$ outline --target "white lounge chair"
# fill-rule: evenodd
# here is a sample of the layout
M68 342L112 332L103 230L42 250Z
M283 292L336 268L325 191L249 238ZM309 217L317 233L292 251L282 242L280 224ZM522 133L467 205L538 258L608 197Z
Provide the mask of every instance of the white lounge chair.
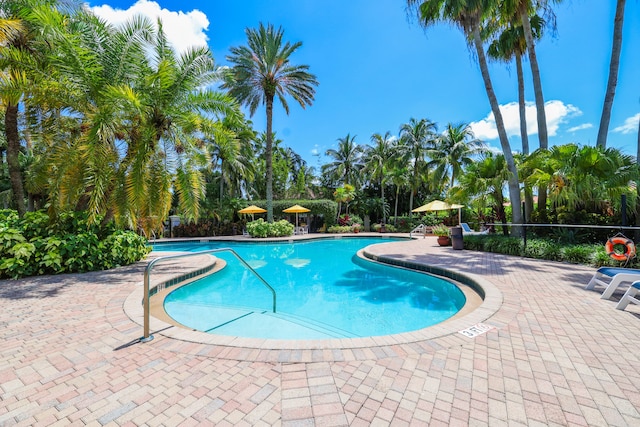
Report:
M417 226L409 233L412 234L418 233L420 234L424 234L426 228L424 224L421 224Z
M463 233L463 235L480 235L489 234L489 229L487 229L483 231L475 231L472 229L470 227L467 223L460 223Z
M618 304L616 305L616 309L621 310L625 309L629 303L640 304L640 300L635 297L640 291L640 280L632 283L629 288L620 300Z
M586 286L585 289L590 290L594 289L596 285L605 286L605 289L601 297L603 299L609 299L620 285L627 283L632 283L640 280L640 269L634 269L610 267L600 267Z

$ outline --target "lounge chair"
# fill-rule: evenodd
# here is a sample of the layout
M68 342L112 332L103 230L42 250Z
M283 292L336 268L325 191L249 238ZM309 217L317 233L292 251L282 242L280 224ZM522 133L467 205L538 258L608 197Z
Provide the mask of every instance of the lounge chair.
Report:
M424 224L421 224L417 226L410 232L410 234L414 234L418 233L420 234L424 234L426 228Z
M433 227L431 226L426 226L423 224L421 224L416 227L410 232L410 235L415 234L422 234L424 239L427 234L431 234L432 232Z
M634 269L610 267L600 267L586 286L585 289L590 290L594 289L596 285L605 286L605 289L601 297L603 299L609 299L620 285L633 282L640 281L640 269Z
M620 310L624 310L630 302L636 304L640 304L640 300L635 297L640 291L640 281L634 281L629 288L620 300L618 304L616 305L616 309Z
M470 227L467 223L460 223L461 228L462 226L463 235L480 235L489 234L489 229L487 229L483 231L475 231L472 229Z

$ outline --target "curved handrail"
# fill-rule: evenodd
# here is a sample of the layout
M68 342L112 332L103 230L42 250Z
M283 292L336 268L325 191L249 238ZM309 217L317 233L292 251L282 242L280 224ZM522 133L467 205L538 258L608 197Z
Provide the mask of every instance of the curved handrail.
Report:
M226 251L231 253L263 283L272 293L273 305L272 309L274 314L276 311L276 292L260 274L253 268L232 248L218 248L202 251L184 253L159 257L149 262L145 269L144 274L143 304L144 310L144 326L143 336L140 340L143 342L152 340L153 336L150 333L150 303L149 286L151 270L156 263L162 260L192 256Z

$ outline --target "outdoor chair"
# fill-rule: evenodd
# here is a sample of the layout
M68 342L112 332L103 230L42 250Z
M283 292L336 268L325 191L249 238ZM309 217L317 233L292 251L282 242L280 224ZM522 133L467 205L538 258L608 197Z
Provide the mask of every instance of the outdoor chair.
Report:
M616 309L621 310L625 309L629 303L640 304L640 300L635 297L640 291L640 281L634 281L629 288L620 300L616 306Z
M470 227L467 223L460 223L463 233L463 235L480 235L487 234L489 233L489 229L482 231L475 231L472 229Z
M620 285L633 282L640 281L640 269L634 269L610 267L600 267L585 287L586 290L593 290L597 285L606 287L601 297L603 299L609 299Z

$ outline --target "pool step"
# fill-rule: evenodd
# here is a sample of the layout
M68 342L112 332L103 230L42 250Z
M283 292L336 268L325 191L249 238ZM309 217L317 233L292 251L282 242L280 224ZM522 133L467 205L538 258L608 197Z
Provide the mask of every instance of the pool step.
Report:
M180 310L181 305L190 312L189 319L176 319L198 330L213 334L273 339L317 339L352 338L357 335L345 330L298 316L284 313L277 313L253 308L220 306L207 304L184 304L172 302L172 310Z

